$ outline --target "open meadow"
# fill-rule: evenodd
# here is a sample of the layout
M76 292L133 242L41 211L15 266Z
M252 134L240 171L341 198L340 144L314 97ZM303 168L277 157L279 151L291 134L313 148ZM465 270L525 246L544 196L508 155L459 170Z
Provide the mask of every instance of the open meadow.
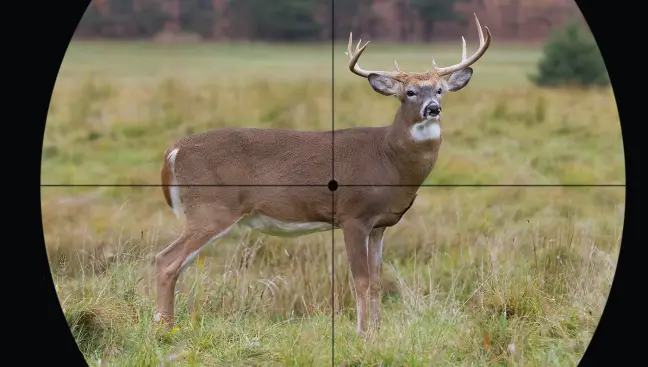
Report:
M484 57L474 65L475 73L467 88L444 97L444 139L437 164L426 183L449 185L510 185L471 187L422 187L413 208L386 234L384 247L382 329L374 339L366 343L355 336L355 305L341 232L315 234L293 239L272 238L240 229L206 249L198 260L182 274L177 286L175 330L163 332L152 320L155 307L155 269L152 257L178 235L182 225L165 203L160 187L41 187L45 239L58 296L73 334L89 365L118 366L198 365L203 366L330 366L333 331L335 366L518 366L575 366L582 357L601 315L615 271L623 223L625 187L515 187L511 184L626 184L620 126L612 89L538 89L526 81L540 55L540 47L503 46L495 41ZM159 185L163 152L173 141L188 134L226 126L264 127L330 131L332 118L336 129L357 126L382 126L391 123L398 101L375 93L366 81L348 72L345 45L338 44L331 59L331 45L165 45L150 43L71 43L54 90L44 138L41 183L47 185ZM446 45L384 45L373 41L363 56L362 68L391 69L395 58L404 71L429 69L433 55L440 65L458 62L462 48L459 41ZM331 259L334 263L334 331L331 322ZM469 53L477 47L476 37L467 37ZM330 83L333 64L336 84Z

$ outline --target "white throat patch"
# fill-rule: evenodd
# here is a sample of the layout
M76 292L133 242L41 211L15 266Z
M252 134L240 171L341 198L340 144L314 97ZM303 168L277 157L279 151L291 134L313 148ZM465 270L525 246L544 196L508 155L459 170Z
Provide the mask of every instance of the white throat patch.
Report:
M415 124L411 127L410 131L413 141L418 142L439 139L441 136L441 130L439 122L436 120L425 120Z

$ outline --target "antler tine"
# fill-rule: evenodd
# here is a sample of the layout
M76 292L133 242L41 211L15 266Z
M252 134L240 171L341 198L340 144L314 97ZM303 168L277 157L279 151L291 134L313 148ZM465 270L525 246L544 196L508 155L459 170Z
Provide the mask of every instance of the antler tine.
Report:
M478 32L480 43L480 48L485 42L484 36L483 32L482 27L476 15L477 14L474 14Z
M462 61L466 60L467 56L466 42L464 37L462 35Z
M474 14L479 36L480 40L480 45L477 51L469 58L467 58L465 37L462 37L462 61L458 64L441 68L435 67L437 73L440 76L446 75L470 66L480 59L489 47L491 42L491 34L488 27L484 27L486 30L486 37L485 37L480 23L476 14Z
M398 64L396 60L394 60L395 71L400 71Z
M360 46L361 38L355 48L355 52L352 51L352 46L353 42L352 37L352 32L350 32L349 41L346 54L349 56L349 68L354 74L364 77L368 77L369 73L361 68L357 63L360 56L365 49L369 42L365 43L361 48Z
M393 72L383 71L375 71L365 70L361 68L358 64L358 60L359 58L366 48L370 41L368 41L363 45L361 47L361 39L356 46L354 53L352 50L352 33L350 33L348 46L346 54L349 56L349 70L355 74L362 77L367 77L371 74L377 74L390 77L396 77L400 72L396 63L397 70Z

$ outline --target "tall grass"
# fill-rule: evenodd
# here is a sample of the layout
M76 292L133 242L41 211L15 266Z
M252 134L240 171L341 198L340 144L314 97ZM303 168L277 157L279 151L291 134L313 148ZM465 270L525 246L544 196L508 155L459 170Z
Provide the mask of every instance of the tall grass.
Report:
M414 205L399 224L386 232L384 260L383 329L370 343L356 339L354 301L341 232L325 233L290 239L267 237L240 229L205 250L202 257L182 274L176 296L177 328L169 332L154 325L155 283L153 256L177 236L182 226L165 204L159 187L74 188L42 187L43 223L52 272L66 319L89 364L114 365L329 365L331 356L331 303L335 308L335 363L347 366L406 366L495 364L504 365L575 365L582 356L601 314L614 273L622 226L625 192L623 188L422 187ZM135 59L130 45L73 44L55 88L44 139L42 183L74 184L158 184L162 152L178 137L223 126L269 127L302 130L330 130L332 117L336 128L388 125L398 102L373 93L367 82L344 71L344 61L335 56L336 78L332 96L329 48L314 46L303 48L259 46L183 46L166 50L154 45L140 45ZM444 140L438 163L427 182L445 184L612 184L625 182L621 134L611 90L539 90L524 83L524 76L536 57L535 51L493 48L475 67L475 75L466 90L444 98ZM428 50L406 46L372 47L365 67L378 67L396 56L403 69L427 68ZM434 57L456 59L456 49L441 47Z

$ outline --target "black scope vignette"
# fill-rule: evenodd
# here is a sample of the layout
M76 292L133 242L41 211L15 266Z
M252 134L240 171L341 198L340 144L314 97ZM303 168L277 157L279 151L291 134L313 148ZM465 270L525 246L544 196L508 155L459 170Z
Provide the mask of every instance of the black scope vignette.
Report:
M10 152L19 159L4 159L16 167L6 179L11 184L10 199L20 199L6 208L24 208L25 197L34 198L28 218L13 214L14 222L34 224L34 230L19 230L20 236L7 242L5 246L12 250L27 248L35 252L33 257L21 251L7 257L7 263L16 268L9 281L15 292L7 293L5 318L13 322L8 330L19 333L11 339L16 343L8 351L20 350L16 357L30 364L32 358L44 359L48 362L69 365L88 365L74 338L59 302L45 244L41 190L65 187L129 188L150 186L160 198L161 185L151 182L135 184L121 183L84 182L77 184L42 182L41 169L45 124L50 107L52 92L67 48L81 18L89 5L89 1L63 2L29 2L9 1L3 9L1 26L5 37L4 61L8 67L3 85L10 99L4 106L11 111L5 121L12 129L16 126L27 127L24 131L10 133L12 137L35 136L33 125L38 121L42 124L33 149L26 149L24 144L17 144L18 149L5 149L5 158L11 158ZM576 2L595 37L610 77L621 123L625 159L626 185L590 183L566 185L540 183L536 184L490 183L472 184L468 182L428 184L422 185L421 191L429 187L459 190L466 190L472 187L510 188L593 187L624 187L626 199L621 247L611 288L601 318L579 365L630 364L641 350L638 345L640 338L633 337L623 329L636 328L640 302L630 298L639 293L632 286L642 275L631 271L630 259L639 259L636 249L638 212L636 208L638 180L637 169L638 152L630 153L639 123L633 121L631 107L641 106L632 97L638 95L622 85L623 81L637 83L637 66L628 62L637 58L622 40L639 33L631 27L632 5L611 7L603 2L583 1ZM341 100L336 95L336 72L331 63L331 138L332 154L331 179L320 183L283 183L235 184L230 187L290 187L296 190L306 188L331 191L332 222L336 221L335 197L344 189L391 186L376 184L346 184L336 180L335 144L336 138L335 102ZM39 179L39 196L20 195L13 190L24 188L24 157L27 152L34 158L33 174ZM338 335L342 330L336 322L341 318L331 314L330 354L332 367L348 362L340 360L335 351L346 338ZM336 237L341 237L341 232L335 235L331 229L331 269L336 269ZM330 297L332 312L336 312L334 288L340 279L332 275ZM335 8L341 6L341 1L333 1L330 14L335 24ZM39 272L33 270L34 258L38 261ZM339 52L331 38L331 52ZM474 38L470 38L469 48L475 50ZM377 99L370 103L388 103ZM25 274L34 279L27 281ZM331 55L332 60L341 56ZM31 236L24 240L25 233Z

